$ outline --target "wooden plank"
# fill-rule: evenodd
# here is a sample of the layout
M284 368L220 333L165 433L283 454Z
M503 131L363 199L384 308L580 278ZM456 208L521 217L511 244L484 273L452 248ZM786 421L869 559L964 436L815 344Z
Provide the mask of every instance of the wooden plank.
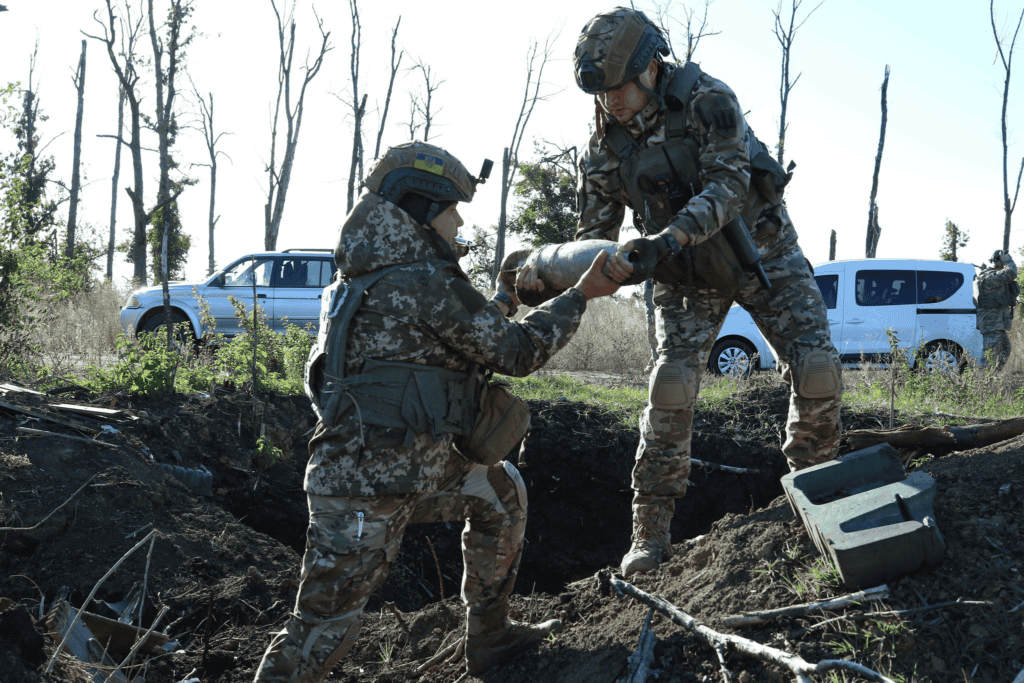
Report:
M46 395L41 392L28 388L10 384L8 383L0 383L0 389L4 392L25 393L43 396Z
M0 402L0 408L2 408L66 426L93 434L98 433L95 428L83 422L67 417L55 415L46 412Z
M47 407L67 412L78 413L89 416L120 421L125 421L126 413L122 410L75 404L62 404L51 404Z

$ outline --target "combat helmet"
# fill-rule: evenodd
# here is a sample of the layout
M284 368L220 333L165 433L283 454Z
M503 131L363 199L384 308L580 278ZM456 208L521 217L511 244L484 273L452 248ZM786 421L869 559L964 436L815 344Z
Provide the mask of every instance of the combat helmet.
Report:
M1003 250L995 250L992 256L989 260L993 265L997 265L1001 261L1003 254Z
M670 48L661 30L640 11L617 6L613 11L597 15L585 26L579 38L574 57L576 83L585 93L596 94L615 89L634 79L646 70L651 60L660 55L666 56L670 54Z
M371 169L365 180L365 186L371 192L397 205L410 193L422 196L430 201L429 209L421 219L427 225L452 202L471 202L478 184L484 182L489 175L492 163L489 159L485 161L479 177L472 176L458 159L442 148L419 141L413 141L389 148L383 156Z

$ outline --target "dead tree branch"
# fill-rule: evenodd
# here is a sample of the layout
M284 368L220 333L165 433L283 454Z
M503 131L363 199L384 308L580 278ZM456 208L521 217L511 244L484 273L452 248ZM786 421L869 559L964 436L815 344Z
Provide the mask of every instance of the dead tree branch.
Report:
M777 618L808 615L813 612L831 610L858 605L870 601L878 601L886 599L890 593L887 584L860 591L836 598L815 603L807 603L774 609L743 613L739 615L727 617L722 620L723 625L735 628L764 624Z
M1001 112L1001 126L1004 220L1003 250L1008 252L1012 218L1020 188L1021 176L1024 172L1024 158L1022 158L1021 169L1018 175L1013 201L1010 200L1008 172L1008 133L1006 120L1011 72L1012 59L1016 41L1024 18L1024 8L1022 10L1008 48L1005 52L1003 47L1005 39L1000 37L996 24L994 8L994 0L990 0L990 16L993 33L999 56L1005 72Z
M401 16L399 16L392 33L391 46L391 69L388 88L383 111L380 122L378 131L374 153L374 160L379 159L382 138L390 105L394 82L404 53L404 51L398 51L396 60L396 39L401 20Z
M627 595L648 606L656 609L676 624L684 628L707 646L715 650L722 662L724 650L730 648L741 654L786 667L794 674L798 683L811 683L810 675L833 671L843 671L859 675L867 680L882 683L894 683L891 679L875 671L854 662L843 660L824 660L813 665L797 655L791 654L736 635L719 633L698 622L692 617L662 598L647 593L629 583L616 578L609 569L599 571L597 577L601 593L608 595L613 588L619 595ZM723 678L728 678L723 663Z
M684 62L692 61L693 57L702 38L718 35L722 32L712 30L708 23L709 8L714 0L704 0L702 14L698 17L698 9L685 4L682 7L683 19L676 18L674 10L674 0L665 0L655 3L654 10L657 22L664 33L669 44L672 59L679 61L671 38L672 34L669 24L670 20L676 24L683 30L686 40Z
M779 0L778 8L772 12L775 18L774 25L774 33L780 45L782 56L780 84L780 91L781 111L778 130L779 138L777 149L777 159L779 163L783 164L785 145L785 139L788 128L786 121L789 95L803 73L799 73L790 81L790 69L793 43L797 32L817 9L825 2L821 0L798 24L796 19L797 11L804 0L792 0L791 12L788 21L788 27L784 24L782 13L783 0Z
M333 49L329 41L330 31L324 31L323 22L314 10L314 16L322 38L317 57L310 62L308 54L305 64L305 71L296 101L292 103L292 66L295 44L296 23L294 19L295 4L294 0L288 18L283 20L274 0L269 0L276 18L279 49L278 79L279 85L272 122L270 159L266 169L268 177L267 202L265 206L265 250L275 251L290 181L303 114L307 87L320 71L326 53ZM278 134L278 124L283 101L286 129L284 143L285 150L279 168L276 159L276 146Z
M433 95L446 80L438 81L432 72L432 68L419 58L411 69L420 70L424 77L426 94L424 99L414 98L415 111L420 115L423 121L424 132L423 141L428 143L430 136L430 130L433 123L434 116L439 113L442 109L433 110Z
M870 259L875 257L881 230L878 220L878 207L876 203L876 197L881 163L885 139L887 120L887 90L890 72L889 65L886 65L881 90L881 114L880 137L875 161L872 184L870 195L865 257Z

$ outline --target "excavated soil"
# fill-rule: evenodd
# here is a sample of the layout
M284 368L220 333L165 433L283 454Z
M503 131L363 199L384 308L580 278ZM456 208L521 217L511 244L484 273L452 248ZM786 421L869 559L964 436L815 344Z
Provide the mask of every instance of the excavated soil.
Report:
M293 604L306 522L305 498L301 487L312 416L305 398L272 396L255 406L247 393L152 396L36 395L8 389L0 407L0 608L0 680L9 683L91 680L82 663L63 653L49 674L43 673L59 642L50 629L52 608L61 598L77 609L112 566L153 529L155 540L128 557L97 589L87 611L117 618L105 604L125 600L134 585L146 583L141 624L148 629L160 609L168 609L158 628L178 644L169 655L139 654L129 675L153 683L250 681L261 654ZM639 588L659 595L707 626L799 655L809 661L849 658L903 681L1011 681L1024 667L1024 601L1022 515L1024 437L969 452L941 454L917 463L939 483L933 511L948 548L943 562L891 582L889 599L865 609L919 610L899 617L844 618L807 630L825 616L791 617L739 631L723 625L735 613L820 600L850 592L828 570L786 502L778 478L786 471L780 445L788 398L779 384L762 383L737 395L733 406L722 412L699 407L695 419L693 457L712 463L759 470L744 474L694 467L688 494L679 503L672 525L676 555L657 572L634 579ZM554 639L466 683L571 683L615 681L626 674L648 607L601 591L594 573L617 564L630 543L629 474L637 441L636 428L593 406L561 400L531 402L533 425L522 470L530 498L526 543L513 608L515 618L535 620L559 616L566 629ZM465 671L451 664L416 672L448 636L463 628L459 524L411 526L388 580L370 601L360 641L330 679L339 681L451 683ZM652 665L662 683L723 680L716 652L659 614L651 623L658 640ZM99 436L91 443L26 432L25 428L69 435L83 434L49 419L54 402L122 410L116 423L75 418ZM724 664L735 681L772 683L793 680L784 668L729 651ZM192 491L159 464L210 471L212 496ZM254 415L264 415L267 437L284 452L273 464L254 455ZM878 427L875 416L843 414L846 428ZM960 599L964 604L921 610Z

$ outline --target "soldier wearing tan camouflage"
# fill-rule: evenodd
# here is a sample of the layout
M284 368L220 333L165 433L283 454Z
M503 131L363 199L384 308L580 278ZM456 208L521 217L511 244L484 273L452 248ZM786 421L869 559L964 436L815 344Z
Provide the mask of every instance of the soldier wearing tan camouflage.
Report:
M659 358L651 374L649 403L640 420L641 439L631 480L634 491L632 544L620 567L625 575L654 569L672 553L669 527L676 499L684 495L690 466L690 445L694 403L711 349L730 306L736 301L749 312L778 356L781 373L792 389L784 452L793 470L835 458L840 435L841 365L830 338L824 304L781 197L789 176L749 130L734 93L722 82L700 71L695 63L677 67L661 60L670 53L662 33L642 12L621 8L597 16L585 26L575 51L576 83L596 100L596 129L580 161L578 239L618 239L626 208L632 209L634 224L646 237L628 241L608 261L607 272L618 282L654 277ZM738 220L752 239L771 289L765 287L739 259L724 229Z
M361 627L360 615L370 595L384 580L396 556L407 525L435 521L465 521L462 540L465 569L461 594L467 606L467 631L451 657L455 662L465 653L469 672L476 673L559 629L557 619L531 626L509 620L509 600L523 548L527 506L526 491L518 470L506 460L490 466L472 462L457 449L458 440L474 422L475 380L481 368L518 377L535 371L568 342L576 330L589 298L612 294L619 286L602 274L600 258L573 288L516 322L509 319L518 302L502 292L489 301L472 287L452 250L461 221L456 203L471 200L477 183L458 160L439 148L419 142L391 148L368 176L366 193L344 222L335 255L341 280L325 291L320 338L308 364L307 388L320 417L312 439L305 483L311 515L296 604L284 629L274 636L254 680L310 683L322 680L349 651ZM340 325L340 337L332 337L328 325Z
M1011 327L1015 304L1020 291L1017 282L1018 271L1014 262L1007 252L998 249L989 260L993 267L985 267L976 277L974 284L974 298L976 307L977 327L983 335L983 362L1001 370L1005 365L1010 355L1011 345L1008 332Z

